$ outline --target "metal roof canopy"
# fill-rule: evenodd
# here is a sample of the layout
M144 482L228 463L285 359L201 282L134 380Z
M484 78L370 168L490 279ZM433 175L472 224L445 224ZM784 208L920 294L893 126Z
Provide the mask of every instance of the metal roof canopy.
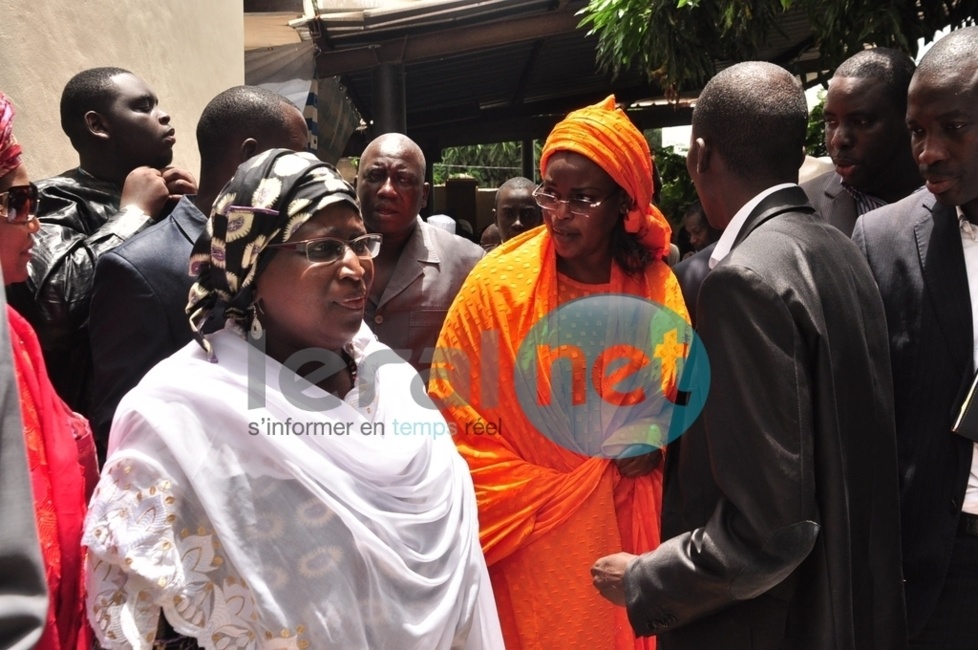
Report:
M669 105L662 90L638 71L627 71L615 78L598 70L596 62L597 38L577 28L581 18L575 14L587 4L584 0L409 0L378 2L347 0L305 0L305 20L292 23L305 23L318 47L317 70L320 77L340 76L343 87L369 125L384 98L375 96L374 72L385 63L403 68L407 133L428 151L459 145L545 138L555 123L570 111L596 102L613 93L631 117L643 130L690 123L690 104ZM787 13L766 48L756 58L780 63L801 62L803 70L817 71L817 54L807 20L802 14ZM373 135L369 131L351 139L347 153L356 155ZM719 69L730 62L718 62Z

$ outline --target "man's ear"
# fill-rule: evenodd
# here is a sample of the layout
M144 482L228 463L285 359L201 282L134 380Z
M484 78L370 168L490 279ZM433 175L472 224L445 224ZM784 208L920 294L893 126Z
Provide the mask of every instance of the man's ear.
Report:
M695 138L693 149L696 151L695 158L695 168L697 173L701 174L709 170L714 161L714 152L711 146L706 143L703 138Z
M423 185L423 190L421 207L424 207L428 205L428 201L430 189L430 185L427 181Z
M241 144L239 149L240 153L240 162L243 162L249 159L255 155L257 151L258 145L257 141L253 138L246 138Z
M87 111L84 116L84 120L88 131L93 137L98 139L107 140L111 138L111 130L107 121L102 115L95 111Z

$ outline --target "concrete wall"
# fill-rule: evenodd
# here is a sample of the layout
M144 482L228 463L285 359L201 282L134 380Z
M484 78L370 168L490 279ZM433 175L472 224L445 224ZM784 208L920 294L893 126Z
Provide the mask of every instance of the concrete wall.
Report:
M112 66L126 68L144 79L155 90L177 133L173 164L189 169L196 177L200 169L194 134L196 123L206 103L221 90L244 82L243 0L166 0L162 2L121 2L117 0L75 0L71 3L52 0L0 0L0 44L0 90L13 100L17 113L13 129L25 152L25 163L33 180L50 176L77 165L77 156L60 127L58 104L64 84L77 72L91 67Z

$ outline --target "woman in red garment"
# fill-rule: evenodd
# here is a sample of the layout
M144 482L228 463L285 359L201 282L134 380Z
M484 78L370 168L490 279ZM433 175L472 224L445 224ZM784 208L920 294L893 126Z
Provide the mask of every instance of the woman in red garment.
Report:
M70 410L56 394L48 378L37 337L28 322L8 304L6 309L32 483L34 506L49 595L48 619L37 650L88 650L91 645L91 634L84 615L84 591L81 533L87 502L97 476L94 445L87 421ZM5 96L0 92L0 264L5 284L26 281L34 234L41 227L36 217L37 189L30 181L21 160L21 149L12 134L13 107Z

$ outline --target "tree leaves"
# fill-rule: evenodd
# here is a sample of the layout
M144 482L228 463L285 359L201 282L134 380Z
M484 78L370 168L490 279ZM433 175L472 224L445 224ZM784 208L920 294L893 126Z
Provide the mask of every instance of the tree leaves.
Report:
M894 47L915 56L919 39L932 40L936 32L945 27L973 24L978 13L978 0L593 0L578 13L583 17L580 25L598 38L598 61L602 69L617 74L626 69L642 69L651 81L659 84L667 96L674 96L679 90L700 88L716 73L716 61L741 61L757 58L780 28L779 24L789 12L808 21L813 41L819 45L821 69L831 70L851 54L869 44ZM790 68L795 61L776 61Z

